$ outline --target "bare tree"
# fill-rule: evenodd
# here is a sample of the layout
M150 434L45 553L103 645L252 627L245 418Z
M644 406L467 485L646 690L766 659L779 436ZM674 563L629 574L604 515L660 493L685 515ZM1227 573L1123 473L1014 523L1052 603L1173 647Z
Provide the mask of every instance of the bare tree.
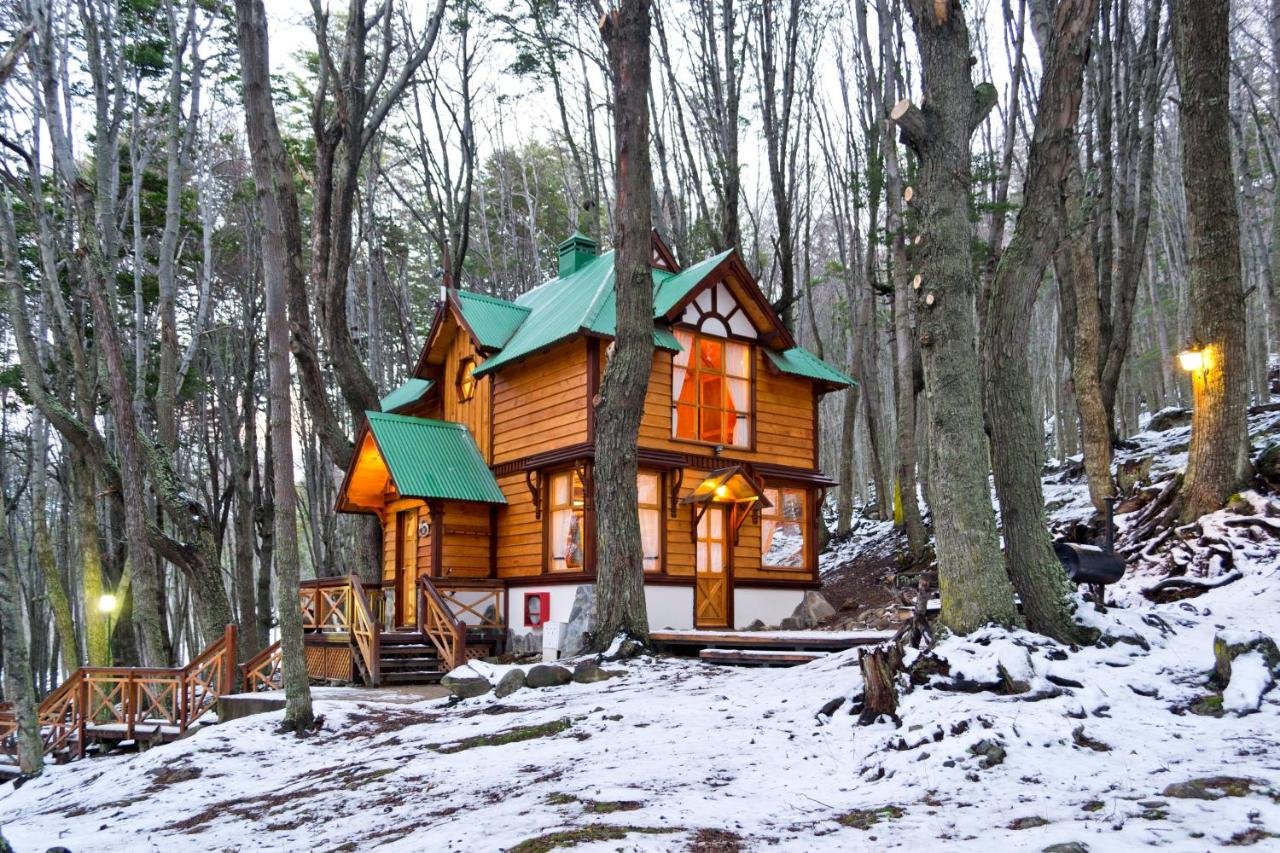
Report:
M649 628L644 589L643 553L638 511L636 446L653 359L653 289L651 275L652 176L649 153L650 11L649 0L623 0L618 8L601 16L601 33L608 50L613 86L618 235L615 265L617 315L615 337L602 380L596 410L595 452L593 473L597 531L596 644L601 651L620 633L647 646Z
M957 633L967 633L989 623L1016 624L1019 620L1010 583L1003 566L988 483L978 355L975 347L976 317L968 202L971 183L970 136L994 105L996 90L987 82L974 87L969 71L970 38L959 0L908 0L921 60L924 106L920 109L906 99L895 105L890 115L920 162L918 186L922 243L914 260L921 277L919 333L928 410L931 493L944 623Z

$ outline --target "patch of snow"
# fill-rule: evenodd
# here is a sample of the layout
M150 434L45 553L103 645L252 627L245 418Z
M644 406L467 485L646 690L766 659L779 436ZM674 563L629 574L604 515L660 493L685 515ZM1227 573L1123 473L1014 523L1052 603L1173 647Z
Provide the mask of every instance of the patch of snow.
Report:
M1232 661L1230 683L1224 690L1222 706L1224 710L1240 715L1248 714L1258 710L1264 694L1274 686L1274 677L1262 654L1255 650L1239 656Z

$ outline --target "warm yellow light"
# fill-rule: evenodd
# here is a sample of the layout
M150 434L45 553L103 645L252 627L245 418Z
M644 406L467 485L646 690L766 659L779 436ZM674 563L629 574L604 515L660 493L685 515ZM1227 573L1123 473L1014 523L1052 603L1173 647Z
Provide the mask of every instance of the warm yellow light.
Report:
M1190 349L1179 353L1178 358L1179 365L1185 371L1193 373L1198 372L1204 369L1206 365L1205 351L1202 349Z
M721 483L715 490L715 496L722 499L729 495L729 490L727 485Z
M97 606L100 613L109 614L115 611L117 603L116 597L111 594L102 594L98 600Z

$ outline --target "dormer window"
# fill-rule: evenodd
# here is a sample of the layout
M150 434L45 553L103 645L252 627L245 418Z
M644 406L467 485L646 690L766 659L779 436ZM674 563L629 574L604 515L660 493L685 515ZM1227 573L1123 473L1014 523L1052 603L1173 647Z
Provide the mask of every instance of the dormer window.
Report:
M477 361L473 358L466 358L460 363L456 383L459 402L466 402L473 398L478 382L474 375Z
M682 348L673 358L672 381L672 434L674 438L747 449L751 442L752 378L750 346L720 337L678 329L674 332Z

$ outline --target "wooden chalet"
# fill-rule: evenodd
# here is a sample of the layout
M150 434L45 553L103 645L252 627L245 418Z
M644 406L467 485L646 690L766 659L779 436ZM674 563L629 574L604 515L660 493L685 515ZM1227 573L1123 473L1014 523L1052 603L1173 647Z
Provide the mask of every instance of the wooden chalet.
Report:
M378 635L378 655L349 644L368 681L395 680L397 659L387 651L400 646L402 661L436 653L442 668L501 646L537 648L546 623L576 621L595 577L593 493L594 406L615 325L614 252L599 254L595 241L576 233L559 247L559 275L512 301L461 291L445 291L412 377L381 400L383 412L368 412L356 435L356 452L339 491L337 511L376 515L385 533L380 586L322 580L303 590L304 621L320 635L326 626ZM653 260L655 353L637 452L647 602L652 629L735 629L759 620L772 625L791 615L806 590L817 587L817 526L822 494L834 482L819 470L818 406L821 396L854 382L794 342L738 254L730 250L683 269L655 234ZM313 673L325 674L323 642L314 639ZM351 667L334 647L333 676Z

